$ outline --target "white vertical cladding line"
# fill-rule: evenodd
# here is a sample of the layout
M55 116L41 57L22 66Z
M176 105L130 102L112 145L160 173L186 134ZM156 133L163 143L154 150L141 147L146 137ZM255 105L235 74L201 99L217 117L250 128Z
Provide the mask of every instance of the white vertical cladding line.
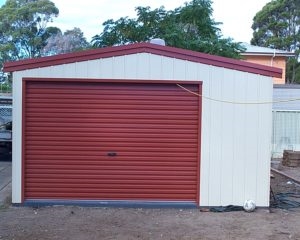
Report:
M180 80L185 79L186 74L186 70L185 68L186 64L183 64L187 61L181 60L173 60L174 67L173 71L175 80Z
M76 64L61 64L63 65L54 66L52 67L56 70L54 71L47 76L54 76L52 75L63 77L61 78L65 78L69 77L70 73L74 74L74 76L77 69Z
M45 78L51 77L55 77L55 75L59 70L59 68L57 72L57 67L42 67L44 68L39 68L26 70L18 72L14 72L14 76L18 75L19 77L20 75L20 79L25 78L23 77ZM22 81L21 79L20 81Z
M245 128L246 114L245 105L239 104L235 104L234 107L233 124L234 122L233 141L233 149L234 153L232 165L232 183L233 187L232 200L232 204L237 205L242 205L244 202L244 194L245 188L244 190L245 181L244 177L245 171L245 133L246 129ZM235 94L234 99L235 102L246 102L246 97L247 79L245 79L245 73L237 71L234 77L234 90Z
M113 63L112 58L103 58L105 59L100 59L100 64L99 68L100 66L99 78L107 79L111 79L113 75Z
M56 73L55 68L55 66L50 66L52 67L47 67L41 68L39 69L43 72L40 74L42 74L41 76L45 77L45 78L53 75L53 73Z
M209 182L209 206L221 206L221 164L222 158L221 154L222 144L222 122L221 124L222 118L222 107L223 103L219 102L211 102L211 122L210 135L211 133L210 142L210 157ZM211 78L210 80L212 85L211 89L211 93L210 97L214 99L221 99L222 95L222 83L224 76L223 69L215 67L211 73Z
M137 78L140 79L150 79L150 54L146 53L140 53L142 54L138 54L137 69Z
M83 76L86 72L86 71L87 70L82 68L82 64L81 67L74 63L70 64L65 64L56 66L52 66L34 69L29 70L24 72L23 78L25 76L32 77L51 78L69 78L73 77L74 78ZM84 72L81 72L77 73L78 69L80 69Z
M271 157L275 157L276 156L275 153L276 155L275 150L276 152L275 148L276 144L275 145L276 139L276 131L275 131L277 123L277 112L275 109L272 113L272 136L271 145L272 143L271 152Z
M259 107L255 104L251 105L246 105L246 110L245 133L245 170L244 168L245 176L245 186L244 184L245 191L244 200L251 199L256 201L256 174L257 166L258 158L257 160L258 152L257 138L258 134L263 134L258 132L259 128L258 127L258 113ZM259 80L259 76L253 74L245 73L247 80L247 90L246 94L247 98L247 102L258 102L258 96Z
M200 206L209 206L209 196L210 190L209 188L210 184L209 180L210 174L210 154L211 148L210 144L211 140L210 141L211 135L211 101L204 98L202 98L202 115L201 138L201 151L200 174ZM197 75L199 80L203 81L202 90L202 96L211 96L212 83L210 80L213 67L206 65L201 64L198 70Z
M149 56L149 60L150 78L148 79L154 79L158 80L161 79L162 71L162 58L163 57L151 54Z
M100 77L100 60L98 59L96 60L92 60L88 61L87 70L88 78L90 78L99 79Z
M221 154L222 158L221 165L221 198L222 200L221 205L225 206L232 204L233 186L232 182L233 170L234 146L234 105L229 103L222 103L222 117L221 121L222 127L221 126L222 133L221 135L222 139ZM230 101L234 101L235 93L234 82L235 72L234 70L230 70L224 69L224 80L222 83L222 99Z
M124 78L125 72L125 57L123 56L117 56L119 57L114 57L112 58L113 62L113 78L116 79L120 79Z
M126 58L124 68L124 77L122 78L129 79L137 79L137 70L138 62L137 64L138 59L138 55L136 54L133 54L125 56Z
M257 187L256 188L256 203L258 206L262 206L269 207L269 200L270 178L270 164L271 154L270 147L271 149L272 127L272 104L264 104L259 106L259 126L257 139L258 149L256 176ZM259 97L260 101L272 101L272 94L273 90L272 79L271 77L266 77L260 76L260 86Z
M296 114L296 112L288 111L278 111L278 110L274 112L274 136L273 134L274 142L274 149L275 156L277 156L282 157L284 148L285 149L289 149L298 150L296 149L295 149L293 144L292 137L295 134L299 134L299 132L296 132L292 127L291 117L295 114ZM298 122L298 120L296 117L295 121Z
M22 199L22 177L23 179L22 172L22 127L22 96L23 92L22 91L22 72L14 72L13 75L13 114L12 118L13 126L12 140L13 138L12 157L12 203L21 203Z
M58 78L56 77L65 78L71 73L74 73L75 76L76 68L75 64L62 64L64 65L59 65L55 66L45 67L46 70L51 69L52 71L48 73L45 77L53 77ZM34 72L37 69L33 69Z
M84 61L82 62L78 62L74 63L75 67L76 67L75 72L72 72L71 74L76 76L76 78L87 78L88 74L88 61ZM69 75L71 73L66 73L68 75L65 77L72 77ZM63 64L62 67L64 66Z
M284 147L286 147L289 143L290 138L287 138L287 129L286 131L287 119L288 119L285 112L276 111L276 120L275 131L276 131L274 135L275 135L275 144L277 154L281 155L280 153L284 154L283 153L282 151Z
M232 202L231 202L233 205L234 199L235 188L234 183L234 178L236 158L235 159L236 153L235 147L236 139L236 130L235 128L236 124L236 120L235 116L236 110L234 105L233 104L232 113L232 126L233 126L231 134L232 134L232 170L231 175L232 173L230 180L231 178L232 189L231 196ZM232 90L233 94L232 97L232 101L236 102L237 94L236 81L236 77L238 74L238 72L236 70L235 73L232 79Z
M58 71L50 71L51 67L45 67L41 68L33 69L26 71L27 76L42 77L50 77L55 73Z
M296 122L296 131L294 131L295 139L295 144L293 145L294 149L294 150L299 151L300 149L300 111L295 111L293 115L294 115Z
M174 59L172 58L167 57L163 57L162 60L161 65L162 63L161 75L161 79L166 80L174 79Z
M198 74L199 64L191 62L186 61L185 64L186 65L185 70L186 70L185 73L185 79L188 80L194 81L198 80L196 81L201 81L201 78L198 77Z

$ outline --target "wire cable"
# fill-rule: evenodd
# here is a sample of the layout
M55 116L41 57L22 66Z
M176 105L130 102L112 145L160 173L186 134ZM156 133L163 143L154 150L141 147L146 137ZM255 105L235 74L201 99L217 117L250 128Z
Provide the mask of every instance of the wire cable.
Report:
M258 102L260 101L248 102L243 102L233 101L217 99L205 96L194 92L186 88L179 84L176 84L177 86L186 91L199 97L201 97L208 100L216 102L232 104L247 105L258 105L267 104L282 103L287 102L300 101L300 98L286 99L279 100L273 101L266 101Z
M293 208L299 208L300 206L300 202L295 199L296 198L300 198L300 194L298 193L294 193L289 192L285 193L278 193L274 195L270 205L271 207L275 208L288 209L286 210Z

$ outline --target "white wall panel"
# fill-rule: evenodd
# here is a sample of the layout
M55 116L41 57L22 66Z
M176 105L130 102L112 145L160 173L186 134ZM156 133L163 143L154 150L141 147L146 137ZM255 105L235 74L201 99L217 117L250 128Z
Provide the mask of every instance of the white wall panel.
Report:
M199 64L191 62L188 62L187 60L185 70L185 79L187 80L198 81L196 80L201 81L201 75L199 79L198 74Z
M77 64L65 64L59 67L55 66L50 68L53 68L53 72L54 70L58 76L59 74L62 78L66 78L71 74L69 73L73 73L76 74L77 68ZM50 77L53 73L50 74L49 71L48 73L44 73L45 76L46 74ZM42 67L41 70L43 69Z
M88 63L90 62L86 61L84 62L78 62L74 63L75 65L75 72L72 73L72 75L77 77L80 78L87 78L89 74L90 74L92 73L88 73ZM65 72L66 76L67 78L68 73L69 72Z
M272 157L279 158L283 157L283 150L289 150L300 151L300 111L290 110L285 111L275 110L273 113L273 119L272 142Z
M257 184L256 179L257 159L258 151L257 153L258 142L257 144L258 136L258 105L245 105L246 111L246 115L244 127L245 129L245 136L244 140L245 148L244 156L245 166L245 199L256 199L256 190ZM247 75L246 83L247 81L246 90L246 101L249 102L257 101L258 97L257 90L258 92L258 86L257 78L252 78L251 76Z
M212 101L209 109L211 117L210 122L211 120L210 130L209 128L210 140L209 144L210 146L210 168L209 179L205 179L209 182L209 205L219 206L221 201L221 173L222 157L221 153L222 145L222 110L223 104L215 101ZM223 72L223 68L217 68L211 72L210 87L210 98L218 99L222 99L222 90ZM207 149L203 149L204 152ZM205 139L202 140L205 141Z
M211 107L212 101L202 98L202 112L201 145L201 152L200 175L200 204L203 206L209 206L210 184L209 180L210 174L211 164L210 159L210 155L212 148L210 144L211 140L211 136L210 132L211 128ZM205 65L201 65L200 69L198 65L197 76L198 80L203 81L202 92L202 96L211 96L212 82L208 80L211 79L211 73L213 69L209 66Z
M89 60L87 67L87 72L90 74L88 74L90 78L99 78L99 77L101 74L101 61L97 60L91 60L90 62ZM73 65L74 67L74 64L70 64L68 65Z
M113 60L113 76L112 78L116 79L120 79L124 78L125 74L125 57L121 56L122 57L114 57Z
M135 54L130 55L126 56L126 61L124 63L124 67L125 71L124 76L125 79L136 79L137 77L137 67L136 67L138 63L138 56Z
M232 178L233 180L233 170L234 144L234 118L233 120L234 112L234 105L229 103L221 103L221 114L222 118L221 123L222 137L221 142L222 142L220 152L221 150L221 167L220 186L221 203L217 205L228 205L232 204L233 200L233 194L234 192ZM234 82L235 71L224 71L223 80L221 84L222 89L221 98L227 101L235 101ZM226 117L230 115L232 117Z
M113 64L112 58L109 58L105 59L98 60L100 63L100 71L99 78L103 78L104 79L108 78L112 78L113 74L114 65ZM89 73L90 75L94 75L93 73ZM94 77L97 78L97 77L98 76Z
M174 79L179 80L186 80L186 67L187 61L179 60L175 60L174 58L173 65L174 63L173 69Z
M13 82L13 110L12 117L13 127L12 138L13 142L12 155L12 203L21 203L22 197L22 139L22 83L22 77L20 73L14 73L13 76L14 81Z
M162 62L162 57L160 56L151 54L149 60L149 64L150 74L149 79L160 79L162 74L162 67L163 69Z
M202 119L202 134L200 184L200 206L242 205L247 198L255 200L258 206L268 206L270 158L269 150L271 137L271 105L248 105L224 103L213 101L203 98ZM14 103L21 105L21 78L25 76L30 77L73 78L122 79L169 80L196 80L203 81L203 95L210 98L237 102L258 101L270 101L272 97L272 78L258 75L176 59L145 53L115 57L30 70L18 72L14 77ZM14 143L17 147L14 151L14 164L21 165L21 107L14 109ZM20 166L14 169L13 185L20 185ZM16 187L13 202L20 202L21 187Z
M150 79L150 72L151 70L149 66L150 66L150 54L142 53L141 54L137 54L138 60L136 67L137 67L137 78L140 79Z
M233 186L232 201L234 205L243 203L245 190L245 174L246 170L245 165L245 155L246 147L245 143L246 133L245 125L246 119L246 109L244 105L240 104L234 104L233 109L234 107L232 120L234 124L233 139L233 146L231 147L233 152L232 173L232 182ZM246 92L247 93L245 82L246 84L246 74L241 72L235 72L234 81L234 86L233 90L234 94L234 102L247 102Z
M269 123L272 122L272 105L270 104L259 105L259 117L258 138L258 153L256 174L257 182L256 194L256 201L259 206L269 206L269 199L270 181L270 177L271 145L270 145L272 133L272 124ZM272 99L273 91L273 86L272 82L266 81L261 76L259 84L259 94L262 101L267 101L268 99Z
M166 58L162 58L161 64L162 64L161 78L164 80L173 79L174 77L174 63L173 65L174 59Z

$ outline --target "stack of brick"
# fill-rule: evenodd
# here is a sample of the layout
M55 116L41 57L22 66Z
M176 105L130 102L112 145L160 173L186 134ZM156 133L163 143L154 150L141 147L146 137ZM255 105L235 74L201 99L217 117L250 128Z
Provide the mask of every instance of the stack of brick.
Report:
M283 156L282 165L292 167L300 167L300 151L284 150Z

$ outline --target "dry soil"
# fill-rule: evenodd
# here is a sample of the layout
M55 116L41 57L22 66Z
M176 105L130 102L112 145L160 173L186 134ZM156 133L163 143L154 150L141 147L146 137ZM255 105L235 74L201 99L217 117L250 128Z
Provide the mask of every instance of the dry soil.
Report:
M68 239L76 240L87 239L92 240L97 239L205 239L209 240L224 239L260 239L267 240L300 239L300 209L298 208L292 210L276 209L258 209L252 213L247 213L243 211L219 213L207 212L202 212L198 209L150 209L118 208L98 208L78 207L74 206L68 207L61 206L51 207L45 207L36 209L28 207L13 207L9 205L3 206L0 210L0 239L14 240L55 239L59 240ZM289 182L286 178L276 175L272 182L272 188L275 193L289 191L299 192L299 185Z

